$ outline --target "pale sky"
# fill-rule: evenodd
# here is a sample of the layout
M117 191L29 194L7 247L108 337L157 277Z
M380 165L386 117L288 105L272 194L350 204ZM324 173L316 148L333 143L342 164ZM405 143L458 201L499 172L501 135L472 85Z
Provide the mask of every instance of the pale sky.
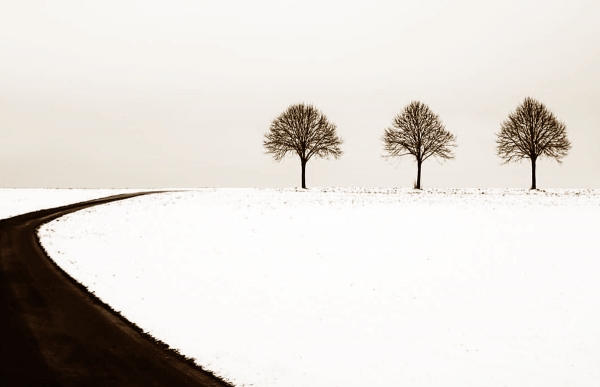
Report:
M417 171L413 159L384 160L381 136L396 114L414 99L428 104L457 138L456 158L441 164L432 158L423 164L422 187L530 187L530 163L503 165L495 153L495 135L504 119L528 95L545 104L566 126L572 148L562 165L548 158L538 162L537 188L600 188L600 1L557 1L507 0L491 2L473 1L191 1L0 1L0 187L152 188L157 187L294 187L300 185L300 162L295 156L278 163L263 151L263 136L272 121L292 103L312 103L337 125L345 154L338 160L311 160L307 167L307 186L372 186L411 187Z

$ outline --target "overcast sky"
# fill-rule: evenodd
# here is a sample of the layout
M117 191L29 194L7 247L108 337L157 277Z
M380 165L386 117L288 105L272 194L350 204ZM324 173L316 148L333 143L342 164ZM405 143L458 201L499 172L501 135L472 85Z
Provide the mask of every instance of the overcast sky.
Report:
M503 165L495 153L495 134L503 121L527 95L540 100L566 125L572 148L562 165L547 158L538 162L537 188L600 188L600 1L534 1L530 0L476 1L210 1L0 1L0 187L292 187L300 185L300 162L295 156L278 163L263 152L262 139L272 120L294 102L312 103L337 125L345 153L340 160L311 160L307 167L307 186L381 186L412 187L417 167L412 159L384 160L381 136L396 114L413 99L425 102L457 137L456 158L441 164L432 158L423 164L423 187L530 187L530 163Z

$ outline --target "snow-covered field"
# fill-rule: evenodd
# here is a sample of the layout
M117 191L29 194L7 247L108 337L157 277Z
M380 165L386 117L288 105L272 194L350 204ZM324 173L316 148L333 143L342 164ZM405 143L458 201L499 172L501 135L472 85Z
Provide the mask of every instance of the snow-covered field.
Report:
M338 189L207 189L151 195L117 202L74 213L45 225L39 232L43 245L56 262L106 302L158 338L194 358L200 364L240 386L274 387L431 386L561 386L596 387L600 378L600 190L553 190L533 192L526 190L431 189L420 192L407 189Z

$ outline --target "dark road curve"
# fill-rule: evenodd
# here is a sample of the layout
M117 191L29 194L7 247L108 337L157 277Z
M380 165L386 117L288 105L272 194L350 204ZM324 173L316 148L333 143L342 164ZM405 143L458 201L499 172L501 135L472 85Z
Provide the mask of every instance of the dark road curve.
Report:
M28 213L0 221L0 312L1 334L0 383L1 387L18 386L175 386L232 387L229 383L220 379L141 330L87 291L85 287L62 271L45 253L38 240L36 230L41 225L66 214L92 206L158 192L154 191L118 195L55 208Z

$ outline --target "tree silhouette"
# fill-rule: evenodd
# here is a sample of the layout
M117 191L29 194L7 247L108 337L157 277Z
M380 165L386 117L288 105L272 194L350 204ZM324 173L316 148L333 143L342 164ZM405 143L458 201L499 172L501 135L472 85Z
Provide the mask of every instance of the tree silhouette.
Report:
M503 159L505 164L512 161L519 161L527 157L531 160L532 174L532 180L531 189L536 189L536 160L543 156L554 158L557 162L562 163L562 158L567 155L571 145L567 137L565 124L557 119L542 103L530 97L526 97L522 103L508 117L501 125L500 131L497 135L497 155Z
M456 137L445 129L438 116L425 104L418 101L413 101L402 110L394 119L391 127L386 129L382 138L384 145L384 150L388 153L383 157L399 157L407 155L411 155L415 157L417 164L417 179L415 188L421 189L421 166L423 162L432 156L445 160L454 158L451 147L456 147Z
M269 131L265 134L263 144L267 153L271 154L276 161L280 161L289 153L296 153L300 159L302 171L302 188L306 188L305 176L306 164L313 156L324 158L331 156L337 159L342 155L341 145L343 141L336 133L336 125L328 121L324 114L313 106L301 103L291 106L271 123Z

